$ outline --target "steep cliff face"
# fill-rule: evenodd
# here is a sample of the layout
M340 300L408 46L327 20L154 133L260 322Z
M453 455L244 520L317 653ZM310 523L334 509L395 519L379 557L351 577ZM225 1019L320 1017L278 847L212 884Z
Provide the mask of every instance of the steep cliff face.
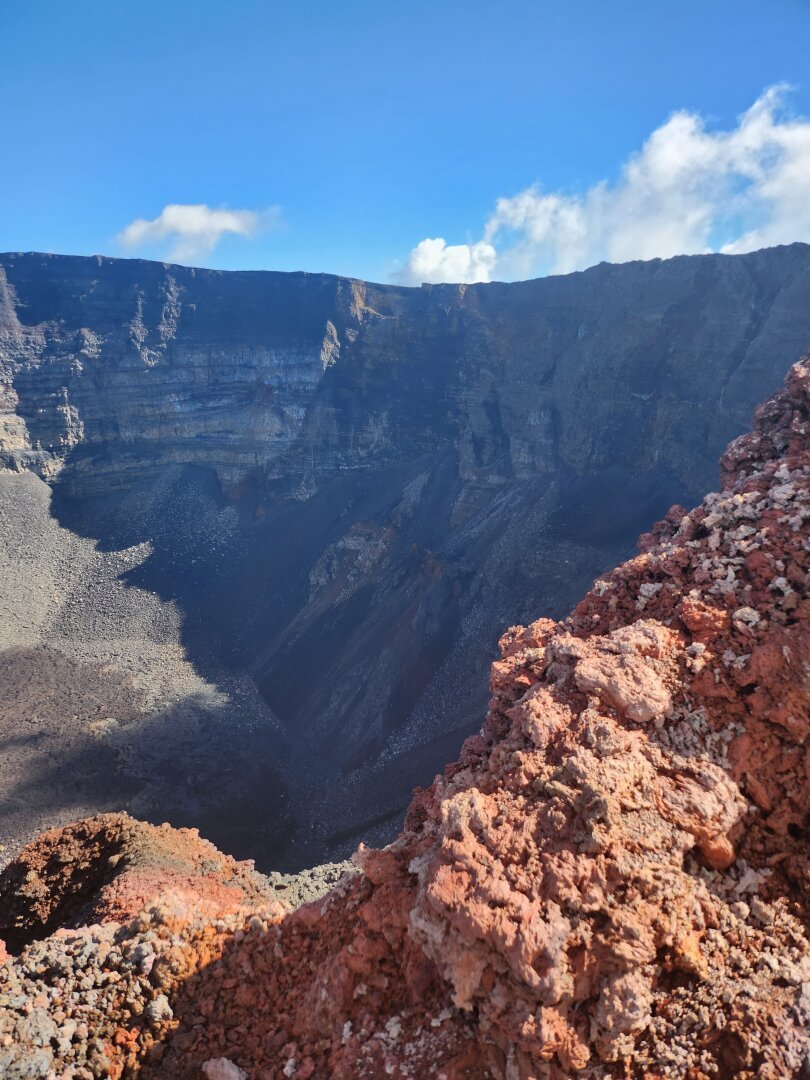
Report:
M210 1080L419 1077L563 1080L572 1077L803 1080L810 1065L810 754L810 360L792 368L784 389L758 411L752 433L733 441L722 460L723 486L689 513L677 505L640 541L640 554L599 579L567 618L510 627L491 671L491 702L485 724L429 789L416 791L400 835L384 851L361 847L355 859L362 872L290 916L257 894L250 870L185 841L180 884L166 874L143 913L118 927L128 867L102 861L104 884L91 884L83 910L98 921L46 938L0 966L0 1064L10 1078L47 1075L54 1062L95 1075L208 1076ZM48 932L55 906L83 872L64 867L79 838L88 850L107 834L96 821L44 836L0 877L0 924ZM155 830L162 858L181 842L168 830ZM203 853L210 859L210 878L198 872ZM188 863L199 868L189 885Z
M95 540L99 558L121 558L117 581L129 604L64 606L23 642L7 634L3 645L63 650L83 618L81 638L96 641L103 607L121 645L113 666L154 699L153 706L130 705L128 734L115 736L117 766L138 812L200 824L231 845L243 801L268 798L256 761L274 767L274 820L285 823L262 837L239 835L237 849L265 860L314 861L346 851L358 835L384 835L396 822L415 778L429 779L486 699L480 669L502 625L528 619L540 604L555 618L565 612L596 574L628 554L635 534L674 501L690 504L712 485L718 453L810 343L810 248L801 244L740 257L686 257L503 286L435 286L412 290L307 274L215 273L137 261L8 254L0 257L0 456L9 468L37 473L52 485L50 511L76 544ZM249 774L255 777L235 793L200 782L173 733L175 716L195 714L182 723L191 743L226 723L250 728ZM178 630L172 642L203 677L193 696L166 670L161 696L151 692L166 649L153 650L148 673L138 658L144 639L170 643L129 612L136 596L149 596ZM170 784L134 742L138 709L172 741L172 770L185 778ZM31 571L19 539L13 541L19 597L5 605L20 614ZM94 806L101 796L86 792L63 800L75 808ZM18 507L22 475L0 477ZM28 506L48 499L25 488Z
M586 273L508 285L423 287L420 291L311 274L223 273L138 261L32 255L0 256L6 460L32 462L51 474L68 464L64 481L119 483L170 462L211 466L227 487L250 477L280 479L287 492L315 491L336 470L415 458L449 442L456 446L461 480L487 487L566 467L581 471L629 466L642 471L664 460L686 488L704 482L715 459L711 447L747 421L753 400L774 382L773 342L788 352L806 345L809 254L805 244L734 258L712 256L594 268Z
M46 476L58 472L69 455L76 476L103 490L126 482L130 469L139 477L171 462L200 463L214 467L222 480L235 482L253 468L266 468L294 442L308 404L324 372L340 353L332 322L341 283L337 279L276 275L261 288L251 288L250 275L221 275L150 263L40 256L5 256L3 260L3 339L8 413L5 452L9 461L38 466Z

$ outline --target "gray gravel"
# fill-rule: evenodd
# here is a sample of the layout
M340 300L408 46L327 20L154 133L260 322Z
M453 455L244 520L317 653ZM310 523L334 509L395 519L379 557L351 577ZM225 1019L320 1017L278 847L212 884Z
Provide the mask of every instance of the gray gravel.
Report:
M187 659L182 643L182 616L176 604L127 583L125 575L151 555L148 543L113 551L99 551L93 542L62 528L50 514L51 488L32 473L0 472L0 866L38 832L100 811L126 809L134 816L181 825L196 824L222 846L242 857L252 852L238 850L238 829L247 791L266 790L264 809L259 798L256 813L269 812L268 800L283 798L267 764L267 754L256 754L255 742L272 738L276 724L248 677L224 672L215 684L202 676ZM235 843L213 833L217 824L225 834L233 827Z
M357 868L349 861L327 863L293 874L272 873L265 876L279 898L289 903L291 907L295 908L323 896L335 886L345 874L353 874L358 872Z

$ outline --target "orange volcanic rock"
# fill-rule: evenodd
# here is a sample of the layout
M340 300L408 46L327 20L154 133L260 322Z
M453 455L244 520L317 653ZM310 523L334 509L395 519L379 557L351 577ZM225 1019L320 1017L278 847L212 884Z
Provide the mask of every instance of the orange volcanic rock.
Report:
M105 814L47 832L25 848L0 874L0 938L17 945L45 936L54 929L108 922L126 922L167 894L192 905L199 914L213 918L273 900L270 891L249 863L241 863L221 853L195 830L156 826L134 820L125 814Z
M382 852L360 848L355 858L363 873L345 880L326 897L284 917L236 882L255 909L212 920L189 905L147 912L118 932L113 968L149 1005L101 1017L97 999L72 998L68 1015L93 1017L88 1044L112 1077L139 1071L150 1077L247 1076L251 1078L494 1077L512 1080L614 1077L765 1078L806 1077L810 1071L810 753L810 363L795 365L782 392L757 411L753 432L731 444L722 461L723 488L688 514L679 507L642 539L640 554L598 581L567 620L509 629L491 675L492 700L484 727L429 789L416 791L400 837ZM18 905L15 925L53 927L70 872L27 855L34 877ZM30 994L45 960L61 947L55 936L0 970ZM0 1072L5 1037L17 1040L7 1062L21 1062L20 1023L0 1019ZM95 899L83 918L127 909ZM148 940L147 975L131 968Z

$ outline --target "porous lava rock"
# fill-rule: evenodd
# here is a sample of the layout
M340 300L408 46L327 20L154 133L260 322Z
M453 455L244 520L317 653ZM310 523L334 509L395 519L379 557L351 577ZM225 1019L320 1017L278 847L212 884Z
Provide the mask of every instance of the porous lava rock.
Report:
M237 1077L354 1077L529 1078L599 1077L780 1078L806 1076L810 1067L810 862L808 858L810 689L810 360L793 367L784 390L758 410L752 433L733 442L722 459L722 488L689 513L676 507L641 541L640 554L601 579L563 622L544 620L506 631L492 672L490 709L484 726L428 790L416 790L401 835L383 851L360 848L355 858L362 872L290 915L265 905L211 919L186 897L154 904L118 930L91 927L34 944L0 968L0 1066L8 1077L35 1076L29 1064L64 1039L60 1017L75 1022L59 1076ZM78 955L91 958L75 978Z
M0 874L0 939L15 948L49 935L55 929L110 922L126 922L166 893L195 906L199 913L214 917L275 899L265 879L248 862L239 862L220 852L194 829L173 829L167 824L156 826L132 819L127 814L103 814L62 828L50 830L26 847Z

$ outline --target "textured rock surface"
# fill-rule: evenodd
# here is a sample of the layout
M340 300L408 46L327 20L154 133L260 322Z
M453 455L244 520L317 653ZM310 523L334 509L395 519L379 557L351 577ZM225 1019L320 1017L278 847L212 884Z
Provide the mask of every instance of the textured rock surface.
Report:
M98 925L36 943L0 968L0 1061L9 1077L46 1076L57 1046L70 1076L193 1076L306 1077L582 1077L799 1078L810 1069L810 868L808 864L810 685L810 361L793 367L785 390L758 410L753 433L733 442L723 458L723 488L689 513L676 506L641 542L639 555L602 578L562 623L544 619L508 630L491 673L492 700L485 725L429 789L416 791L400 836L384 850L359 849L360 875L345 878L328 896L287 916L270 904L208 920L186 902L161 900L120 931ZM73 842L57 837L44 841L56 851Z
M222 854L193 830L175 830L166 825L155 827L121 814L106 814L45 833L29 846L0 875L0 937L15 950L60 928L131 919L163 892L175 894L209 917L275 899L267 881L246 865Z
M0 874L0 940L15 951L59 928L77 927L99 922L125 922L166 895L210 918L247 909L278 904L289 911L324 895L345 876L358 873L351 862L318 866L296 875L274 873L267 876L255 872L252 862L238 862L199 837L199 831L151 825L122 814L104 814L46 832L22 850Z
M323 896L338 884L345 875L353 875L359 872L351 861L346 860L338 863L329 863L306 869L296 874L287 874L272 872L266 875L266 881L275 898L294 908Z
M2 666L2 782L13 791L0 817L0 839L40 828L30 794L49 788L48 822L123 806L143 817L198 827L228 849L286 869L347 855L359 838L387 840L397 827L415 778L427 780L452 753L486 703L485 666L502 627L543 612L561 618L597 575L627 556L639 531L676 501L690 504L715 484L717 456L810 343L810 247L797 245L738 257L695 257L611 267L523 284L405 289L322 276L198 271L155 263L33 255L0 255L0 457L13 471L0 476L0 555L13 570L0 579ZM96 770L59 768L57 740L104 760L109 784L101 791ZM29 673L40 661L53 692L30 709ZM109 718L121 725L98 738L87 727ZM56 691L60 679L72 686L68 716Z

